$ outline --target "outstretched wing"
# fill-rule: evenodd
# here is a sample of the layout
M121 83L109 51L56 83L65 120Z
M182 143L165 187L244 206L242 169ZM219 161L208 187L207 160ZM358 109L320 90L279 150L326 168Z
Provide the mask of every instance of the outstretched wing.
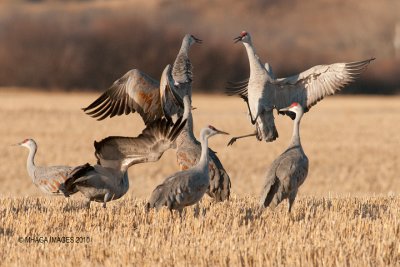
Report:
M138 137L120 137L114 136L108 137L98 142L94 141L94 145L96 150L95 154L102 166L109 166L117 164L122 168L127 168L134 164L152 161L157 161L162 156L163 152L171 147L186 123L186 120L182 121L182 117L180 117L175 124L165 119L159 119L149 124Z
M348 63L337 63L329 65L321 65L315 66L299 74L285 78L280 78L273 81L268 88L275 91L275 95L274 104L277 109L283 108L288 106L294 102L298 102L302 105L306 112L315 104L326 96L334 94L348 84L356 79L367 67L371 61L376 58L372 58L367 60ZM226 92L229 95L237 95L243 99L248 105L248 80L234 83L230 82Z
M160 87L159 82L137 69L132 69L119 79L114 82L112 86L97 99L83 110L89 115L98 120L102 120L108 117L113 117L117 115L127 114L137 112L141 115L145 123L151 122L158 118L162 118L163 114L160 98Z
M302 105L306 112L314 105L325 97L325 96L332 95L339 91L346 85L358 78L362 72L366 69L369 64L374 58L366 60L348 63L337 63L329 65L321 65L315 66L299 74L285 78L276 79L272 87L275 91L275 95L274 104L277 109L283 108L289 106L292 102L297 102Z
M225 93L230 96L237 95L242 98L245 102L248 102L248 85L249 79L247 79L237 82L228 82L228 87L227 85Z

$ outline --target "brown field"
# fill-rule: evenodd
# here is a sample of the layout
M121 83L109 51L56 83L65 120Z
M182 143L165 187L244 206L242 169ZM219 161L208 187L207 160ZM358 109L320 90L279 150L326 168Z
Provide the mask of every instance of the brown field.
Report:
M317 105L303 118L301 131L303 147L310 160L309 176L299 192L291 218L286 212L288 206L284 202L277 210L260 212L256 206L266 169L288 144L291 132L291 120L281 116L275 117L280 137L275 143L261 143L254 139L244 140L231 147L225 147L229 139L219 135L210 140L211 147L216 150L232 180L233 200L225 203L210 204L208 197L203 200L199 217L195 217L192 209L188 209L183 222L171 218L167 211L146 214L142 207L154 187L166 176L177 170L174 151L168 151L159 162L133 166L129 171L131 188L126 197L110 203L105 210L95 203L89 211L81 208L82 198L74 195L69 202L61 198L44 197L31 182L25 167L28 152L25 148L9 146L28 137L34 138L39 146L36 165L78 165L86 162L95 163L92 142L110 135L137 135L144 126L137 115L109 119L99 122L85 115L80 109L96 98L97 94L26 92L15 89L0 92L0 152L2 156L0 167L0 265L8 266L45 265L102 265L173 266L239 265L366 266L400 265L400 195L400 159L398 154L400 147L400 97L329 97ZM201 126L210 124L236 135L251 132L252 128L245 114L246 108L241 99L217 95L195 95L193 99L196 135ZM90 237L89 243L81 244L19 242L20 237Z

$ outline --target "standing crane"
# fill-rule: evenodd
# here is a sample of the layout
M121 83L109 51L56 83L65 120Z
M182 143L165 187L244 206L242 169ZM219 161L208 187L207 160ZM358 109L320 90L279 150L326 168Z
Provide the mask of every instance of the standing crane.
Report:
M73 168L68 166L51 166L47 167L43 166L36 166L34 161L38 146L33 139L25 139L25 140L17 144L18 145L25 147L29 149L29 154L27 160L27 168L29 176L32 178L33 184L37 186L42 192L53 195L64 195L61 191L60 187L65 181ZM77 190L71 190L67 196L68 196L77 192Z
M176 138L186 123L181 116L174 124L164 118L154 121L147 126L138 137L120 137L114 136L108 137L98 142L94 141L95 153L98 160L97 164L93 166L86 164L77 167L73 170L63 185L63 191L67 193L79 190L87 199L87 207L90 207L90 201L102 202L105 209L107 202L118 199L125 195L129 188L129 182L127 170L130 166L141 163L157 161L167 149L171 148Z
M278 132L275 126L273 113L273 109L280 109L286 107L292 103L297 102L303 106L306 112L314 105L326 96L334 94L346 85L356 79L367 67L374 58L350 63L337 63L329 65L317 65L299 74L284 78L275 78L270 67L266 68L261 62L255 51L250 34L244 30L240 35L234 39L235 43L241 41L245 47L248 56L250 67L250 75L249 79L229 86L227 91L228 95L239 95L247 104L251 122L256 128L254 133L232 138L227 145L232 145L237 139L255 135L259 141L264 140L267 142L273 142L278 136Z
M174 210L178 210L181 216L184 207L196 204L203 196L206 192L210 182L209 177L208 138L217 134L227 134L227 133L216 129L212 126L209 126L202 129L200 133L201 151L201 157L197 164L189 169L178 172L166 178L163 183L157 186L152 193L147 205L147 209L156 208L157 210L163 206L167 206L170 211Z
M287 197L289 201L289 212L290 212L298 191L298 189L303 183L307 177L309 165L308 159L303 150L300 140L300 135L299 131L300 125L300 121L304 112L303 107L298 103L292 103L289 107L280 109L280 112L289 116L294 120L293 131L291 141L289 146L278 158L274 160L266 176L266 181L261 196L260 203L261 207L270 207L274 208Z
M202 144L195 138L193 131L193 120L191 112L191 101L188 95L183 97L184 111L183 118L187 119L187 123L176 141L177 148L176 151L177 162L181 170L186 170L196 165L200 161L202 153ZM222 164L214 151L208 148L209 162L209 178L210 182L207 190L207 194L216 201L221 201L228 200L230 195L231 182L229 177Z

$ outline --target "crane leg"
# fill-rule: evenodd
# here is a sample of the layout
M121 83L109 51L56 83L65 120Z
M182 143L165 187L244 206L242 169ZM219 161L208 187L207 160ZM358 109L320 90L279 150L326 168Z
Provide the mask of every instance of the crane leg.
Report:
M258 135L257 134L256 130L254 133L249 134L241 136L234 137L229 141L227 146L232 145L239 139L249 137Z
M182 224L183 215L182 217L183 209L184 208L181 208L177 211L179 211L180 221Z
M200 207L199 202L197 202L194 208L194 217L197 218L199 217L200 213Z
M106 208L106 201L107 203L110 199L111 195L110 193L106 193L104 196L103 204L103 208Z
M89 209L90 208L90 204L92 200L90 199L88 199L85 204L86 208Z
M290 214L291 210L291 209L297 194L297 190L292 192L291 192L289 196L289 207L288 211Z

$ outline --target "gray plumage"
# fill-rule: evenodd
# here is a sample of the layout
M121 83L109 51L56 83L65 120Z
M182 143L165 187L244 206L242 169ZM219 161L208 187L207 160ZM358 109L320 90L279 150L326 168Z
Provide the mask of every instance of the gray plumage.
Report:
M192 70L192 66L188 57L190 46L194 43L201 43L202 41L192 35L187 34L183 39L181 47L173 65L172 72L173 82L166 79L165 72L171 67L168 64L163 73L159 82L140 70L136 69L132 69L119 79L97 99L87 107L83 109L85 113L100 120L110 117L138 112L146 124L150 123L155 120L165 117L169 119L174 115L181 116L183 111L182 97L187 94L191 95ZM170 92L166 88L166 84L170 82L175 83L175 86L169 86Z
M165 86L170 82L164 74L172 67L168 64L161 75L160 83L145 73L137 69L132 69L119 79L97 99L87 107L83 109L85 113L99 120L102 120L108 117L113 118L111 117L138 112L145 123L148 124L156 120L164 117L168 118L183 110L183 105L182 100L178 93L174 91L168 91L176 88L172 86Z
M157 161L167 149L171 148L176 138L184 126L186 122L179 118L175 124L165 119L161 119L154 121L147 126L139 136L135 137L122 137L114 136L108 137L94 144L96 150L95 154L98 160L97 164L93 166L86 164L78 167L73 170L63 186L65 192L79 190L88 200L88 207L91 201L103 202L103 207L106 207L106 202L120 198L129 190L129 181L127 171L130 166L141 163Z
M304 152L301 144L299 131L300 123L303 113L303 109L299 103L293 103L290 107L282 109L279 111L290 116L294 121L293 133L290 145L278 158L274 160L266 176L266 181L261 195L260 204L263 207L270 207L274 208L282 201L288 197L289 202L289 212L290 212L298 191L298 188L302 185L306 178L308 173L308 159Z
M178 172L170 176L160 185L155 188L147 204L147 208L154 208L158 209L164 206L167 206L169 210L177 210L181 213L184 207L192 205L198 202L203 196L209 186L209 173L208 165L209 161L208 156L208 138L216 134L228 134L219 130L218 130L211 126L202 129L200 134L201 146L202 150L200 159L196 165L186 170Z
M199 162L201 154L201 145L194 135L193 130L193 119L191 111L193 68L189 58L189 50L191 45L195 43L201 43L202 41L192 35L188 34L183 39L181 48L177 56L172 69L172 80L174 80L175 91L177 91L183 99L184 105L184 118L188 118L186 125L176 141L177 149L176 154L177 158L177 162L181 170L185 170L194 166ZM210 184L207 190L207 194L215 200L220 201L228 200L230 195L231 182L229 177L218 157L214 151L209 149L208 153L209 157L209 172Z
M26 147L29 149L29 154L27 160L27 168L29 176L31 177L34 184L43 192L48 194L57 195L64 195L60 190L61 183L64 183L73 167L65 166L51 166L47 167L43 166L36 166L34 162L35 157L37 150L37 146L36 142L32 139L25 139L24 141L18 144L18 145ZM72 190L69 194L73 194L77 192L76 190Z
M339 91L346 85L355 80L367 67L374 58L362 61L347 63L337 63L329 65L321 65L315 66L299 74L284 78L275 78L269 65L264 66L257 55L253 46L250 34L244 31L237 37L235 42L241 41L246 49L249 61L250 69L250 76L248 80L238 83L229 85L227 93L230 95L238 95L246 102L252 124L256 126L256 130L254 134L244 136L256 136L258 140L264 140L268 142L274 141L278 136L274 121L273 109L280 109L286 107L295 101L304 107L306 112L314 105L326 96L334 94ZM236 137L231 140L229 144L231 144L241 137Z
M182 98L186 95L192 96L191 88L191 84L193 79L193 67L189 58L189 51L192 44L197 43L202 43L202 41L194 36L186 33L182 41L181 47L176 58L172 68L172 76L174 83L177 88L177 90Z
M191 102L188 96L183 97L184 107L184 113L183 117L187 118L187 122L181 133L176 140L177 150L176 149L177 162L181 170L185 170L194 166L199 162L201 155L201 143L196 138L193 133L193 120L191 112ZM209 148L208 150L209 162L209 175L210 183L206 193L212 198L217 201L229 200L231 184L230 178L219 159L214 151Z

